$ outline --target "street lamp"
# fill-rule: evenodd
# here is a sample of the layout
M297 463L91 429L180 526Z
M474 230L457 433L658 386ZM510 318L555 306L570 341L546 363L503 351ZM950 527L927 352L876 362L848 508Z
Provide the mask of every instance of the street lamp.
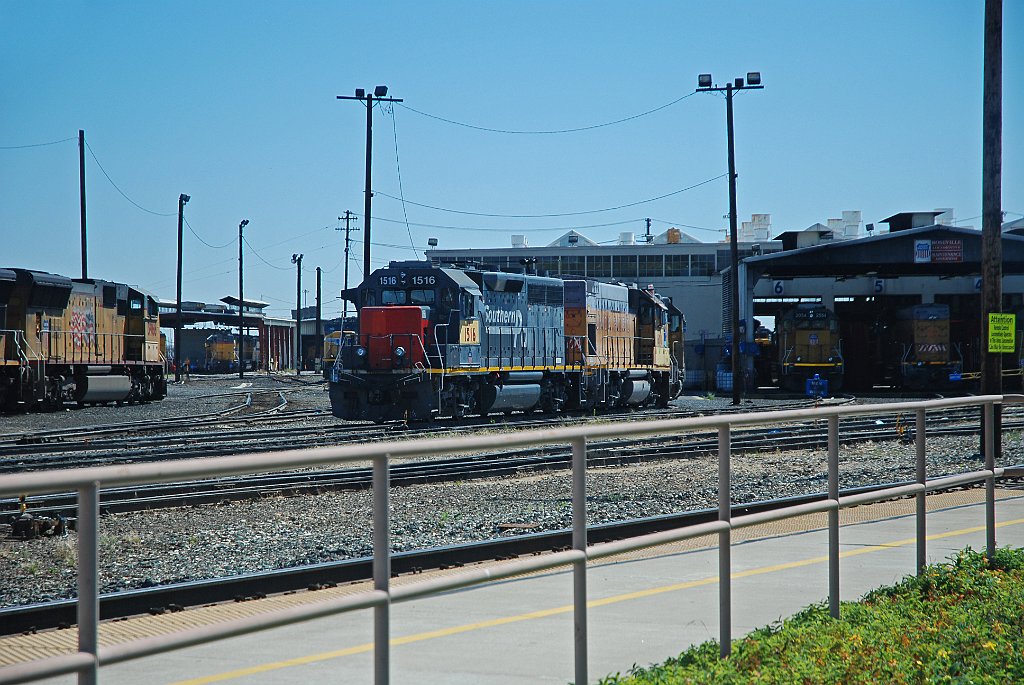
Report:
M354 96L335 96L341 100L359 100L364 102L367 111L366 126L365 179L364 202L364 248L363 271L364 279L370 275L371 217L371 200L372 196L371 185L372 129L372 113L374 101L403 102L403 99L387 98L388 87L384 85L377 85L372 94L367 94L363 88L356 88Z
M747 72L746 83L743 78L738 78L724 87L713 85L711 74L699 74L697 92L725 92L727 109L728 171L729 180L730 224L730 242L731 262L730 285L732 293L732 337L731 350L733 395L732 405L740 404L741 371L740 366L739 305L737 223L736 181L734 145L733 108L733 95L736 90L762 89L760 72Z
M177 254L176 297L177 302L176 307L177 318L175 328L174 354L175 364L175 382L181 382L181 339L182 317L182 267L183 233L182 227L184 206L190 199L190 195L180 194L178 208Z
M244 308L243 285L243 228L249 224L249 220L243 219L239 224L239 343L238 347L239 379L244 378Z
M301 265L304 254L293 254L291 259L292 263L297 265L297 282L296 305L296 372L298 376L301 372L302 362L301 333L302 312L301 305L301 296L302 292L301 285Z

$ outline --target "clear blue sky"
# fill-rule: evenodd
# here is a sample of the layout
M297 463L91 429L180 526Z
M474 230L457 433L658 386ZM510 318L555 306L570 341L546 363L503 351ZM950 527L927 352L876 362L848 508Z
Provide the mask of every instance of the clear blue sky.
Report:
M340 310L343 241L337 218L347 209L362 214L365 108L334 96L382 83L415 110L486 128L525 130L571 129L615 121L665 105L695 90L697 73L712 72L718 83L760 69L766 89L735 98L740 217L770 212L776 231L799 229L855 208L871 223L898 211L953 207L961 220L981 214L983 0L832 2L330 2L0 3L0 149L70 139L58 144L0 150L0 264L80 275L77 130L83 128L93 154L87 157L89 275L137 284L169 300L175 293L177 196L190 194L184 252L184 299L212 302L237 291L237 226L246 217L245 295L267 300L277 316L295 306L294 252L305 253L303 283L313 304L314 268L323 267L325 317ZM374 119L374 265L411 256L435 236L443 247L509 246L512 233L527 233L531 245L545 244L572 227L599 241L613 241L621 230L643 231L643 217L653 217L657 232L676 224L704 241L722 240L728 203L726 178L637 207L568 216L522 219L476 216L423 208L384 197L479 214L532 215L589 212L658 197L726 173L725 104L721 97L699 93L652 114L619 124L566 134L518 135L487 132L448 124L396 106L394 117L377 109ZM1024 2L1004 2L1003 208L1018 219L1024 204ZM362 243L355 242L350 269L352 285L361 279Z

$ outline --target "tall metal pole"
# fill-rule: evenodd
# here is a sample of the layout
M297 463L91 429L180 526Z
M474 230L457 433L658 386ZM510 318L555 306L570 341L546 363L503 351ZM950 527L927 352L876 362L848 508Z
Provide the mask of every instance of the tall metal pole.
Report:
M85 167L85 141L84 130L79 130L78 140L80 153L80 212L81 234L81 252L82 274L83 279L88 278L87 269L87 237L86 204Z
M370 264L371 236L371 201L372 197L371 182L372 136L372 115L374 95L369 92L366 97L366 110L367 114L366 123L365 179L364 204L364 225L363 278L368 278L371 271Z
M370 274L371 224L371 201L372 197L371 180L372 145L372 114L374 101L403 102L403 100L387 97L387 87L382 85L376 87L373 92L366 93L363 89L356 89L356 96L337 96L337 99L346 100L358 100L364 103L366 107L366 134L364 206L365 232L363 270L365 278Z
M351 229L350 224L355 218L350 210L345 210L345 217L339 217L339 220L345 220L344 273L344 289L346 292L343 298L343 322L347 317L347 310L348 300L347 296L348 286L349 264L350 238L350 231L360 229Z
M323 360L323 343L321 299L321 281L322 271L319 265L316 269L316 316L315 325L316 329L315 333L316 347L315 359Z
M183 231L183 210L186 203L190 200L190 196L180 193L178 208L177 239L176 299L176 317L174 348L175 370L175 382L181 382L181 340L182 318L182 275Z
M1001 156L1002 0L986 0L985 11L983 102L983 168L982 191L983 230L982 253L982 326L981 339L984 343L981 370L981 394L1002 394L1002 361L1000 353L989 352L989 314L1002 312ZM1001 405L996 405L992 435L994 443L992 447L996 458L1001 456ZM983 441L982 448L984 454L986 448Z
M297 266L296 312L296 371L297 375L301 373L302 361L301 334L302 313L301 304L301 265L303 254L293 254L292 260Z
M733 105L733 90L731 82L726 87L728 158L730 216L730 251L731 257L730 286L732 293L731 315L732 319L732 352L731 356L732 368L732 405L740 405L740 391L742 382L740 358L739 297L737 222L736 178L734 148Z
M243 284L243 228L249 223L247 219L243 219L239 225L239 255L238 259L239 263L239 344L238 348L239 374L240 379L244 378L244 307Z

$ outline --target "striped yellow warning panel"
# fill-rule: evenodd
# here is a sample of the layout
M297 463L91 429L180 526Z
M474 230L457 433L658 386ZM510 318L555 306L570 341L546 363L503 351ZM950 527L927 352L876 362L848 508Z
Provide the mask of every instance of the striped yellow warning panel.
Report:
M302 591L249 601L224 603L153 616L148 615L105 621L100 626L99 641L102 647L250 617L255 615L365 592L372 589L372 582L366 581L313 591ZM71 628L0 638L0 666L73 653L77 650L77 629ZM732 542L779 536L827 528L827 514L820 513L778 521L733 531ZM843 525L914 514L916 504L912 497L842 510L840 519ZM592 562L592 565L615 563L630 559L648 558L716 546L717 536L712 535L627 553ZM928 510L935 510L978 503L984 501L984 489L973 489L932 495L927 498ZM398 586L465 570L458 568L403 575L392 579L392 586ZM739 575L746 575L819 561L819 559L796 561L766 570L752 570ZM996 489L997 498L1020 497L1019 491ZM594 606L628 599L628 597L599 600L588 603ZM669 586L640 592L645 593L669 591L683 586ZM511 622L537 617L531 616L505 619ZM485 562L474 566L500 565L504 562Z

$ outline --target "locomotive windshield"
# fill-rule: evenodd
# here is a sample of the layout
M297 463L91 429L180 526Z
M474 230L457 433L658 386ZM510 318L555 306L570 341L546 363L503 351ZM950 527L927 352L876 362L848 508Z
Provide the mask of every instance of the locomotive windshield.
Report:
M418 289L405 290L391 289L385 289L381 291L381 305L432 305L435 301L435 294L434 290Z

